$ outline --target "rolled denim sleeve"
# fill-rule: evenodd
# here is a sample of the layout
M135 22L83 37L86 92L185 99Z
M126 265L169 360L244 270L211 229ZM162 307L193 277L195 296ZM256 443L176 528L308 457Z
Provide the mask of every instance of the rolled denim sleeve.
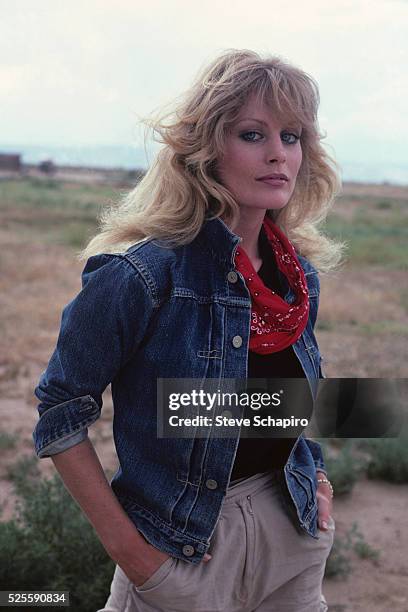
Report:
M53 455L79 443L87 437L88 427L99 418L102 407L102 395L107 386L135 352L146 332L153 309L150 289L138 270L125 256L102 254L89 258L82 273L82 290L62 311L61 323L57 344L46 369L42 374L34 393L40 401L38 407L39 419L33 433L36 454L41 458Z
M307 438L304 438L308 446L313 458L316 469L323 472L327 475L327 471L324 460L321 445L317 442Z

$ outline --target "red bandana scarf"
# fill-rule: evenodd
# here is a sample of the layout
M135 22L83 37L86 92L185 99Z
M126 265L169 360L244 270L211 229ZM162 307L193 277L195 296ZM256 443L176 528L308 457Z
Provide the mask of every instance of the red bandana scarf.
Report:
M251 322L249 348L256 353L265 354L281 351L294 343L300 336L306 327L309 311L309 298L307 284L303 269L298 259L294 248L286 236L270 218L265 215L263 227L270 245L274 252L278 269L285 275L290 287L296 296L293 304L289 304L282 298L266 286L256 272L249 258L242 247L238 247L235 256L235 267L242 275L250 292L252 300Z

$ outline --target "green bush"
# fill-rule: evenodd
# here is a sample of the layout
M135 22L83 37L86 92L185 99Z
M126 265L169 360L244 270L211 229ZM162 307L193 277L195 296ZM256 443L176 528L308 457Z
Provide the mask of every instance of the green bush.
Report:
M352 439L346 439L343 443L341 448L335 457L329 455L325 458L325 462L330 480L332 484L336 496L350 493L355 484L367 468L367 461L360 457L356 457L353 453L354 444Z
M35 470L28 470L24 478L24 469L28 464L27 460L14 468L14 484L19 500L16 505L16 516L11 520L0 524L0 584L2 590L62 590L70 592L70 608L76 612L89 612L102 607L106 601L115 566L99 541L94 530L68 492L57 474L51 479L40 479Z
M29 486L29 482L40 478L40 473L38 467L38 461L35 457L31 456L23 456L17 461L6 468L6 476L8 480L12 481L17 492L21 492L24 494L25 487Z
M336 535L335 536L332 549L326 562L324 578L332 578L336 576L346 577L351 571L351 563L347 552L349 551L350 547L349 541L343 539Z
M380 209L391 209L392 207L392 203L388 200L382 200L377 203L377 208Z
M335 533L335 537L332 549L326 562L325 577L330 578L336 576L347 576L353 569L350 558L353 551L361 558L367 559L371 559L376 566L380 555L380 550L374 548L364 540L362 533L358 529L357 523L353 522L352 526L343 538L339 536Z
M405 435L404 437L384 439L375 439L367 440L366 448L370 452L371 458L368 465L367 474L369 478L385 480L389 482L400 483L408 483L408 441Z
M10 449L15 448L16 444L18 440L18 435L15 433L9 433L5 431L0 431L0 450L6 450Z

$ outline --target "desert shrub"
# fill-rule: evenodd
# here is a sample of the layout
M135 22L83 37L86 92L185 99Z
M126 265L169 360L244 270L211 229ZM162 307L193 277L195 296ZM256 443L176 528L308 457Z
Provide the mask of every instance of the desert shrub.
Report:
M380 479L396 483L408 483L408 440L406 436L402 437L385 439L372 439L367 441L365 445L371 456L367 469L367 474L369 478Z
M23 493L28 484L41 476L38 467L38 461L32 455L19 457L20 459L7 467L6 472L6 476L8 480L12 481L17 492L22 491Z
M350 493L354 485L367 468L367 460L357 456L353 452L354 444L352 439L345 439L342 445L336 456L329 455L325 458L325 462L330 480L333 486L336 496Z
M326 563L324 578L332 578L336 576L347 576L351 571L351 563L348 554L350 547L347 539L342 538L339 536L335 535L334 543Z
M388 209L392 208L392 203L388 200L382 200L377 203L377 208L380 209Z
M365 559L370 559L376 563L379 557L380 553L379 549L376 549L369 544L363 539L361 539L354 544L354 549L356 553L360 558Z
M338 536L336 532L332 549L326 562L325 577L329 578L337 576L347 576L353 569L351 558L353 552L361 558L370 559L376 564L380 555L380 551L374 548L364 540L364 537L359 530L356 522L353 522L351 527L344 537Z
M5 431L0 431L0 450L6 450L10 449L15 448L18 439L18 435L15 433L9 433Z
M91 526L64 486L57 473L52 479L41 479L35 469L27 469L29 462L25 460L16 465L12 471L13 482L19 499L16 505L16 515L12 520L0 523L0 590L62 590L70 592L70 608L76 612L87 612L103 607L109 593L109 589L114 569L114 563L108 556Z

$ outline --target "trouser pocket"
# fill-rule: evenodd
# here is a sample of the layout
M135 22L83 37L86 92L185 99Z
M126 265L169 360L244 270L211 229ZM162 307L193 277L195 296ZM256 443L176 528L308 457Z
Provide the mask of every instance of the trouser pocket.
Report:
M144 583L138 586L133 585L136 592L144 592L158 587L167 580L177 564L178 558L170 557L164 561Z

